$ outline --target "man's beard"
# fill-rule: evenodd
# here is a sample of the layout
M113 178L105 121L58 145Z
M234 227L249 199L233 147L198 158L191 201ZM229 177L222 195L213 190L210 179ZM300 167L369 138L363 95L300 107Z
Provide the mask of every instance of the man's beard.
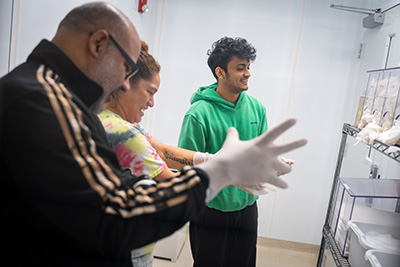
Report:
M105 104L113 99L115 99L118 95L121 90L121 87L113 91L112 92L113 96L111 97L110 98L111 93L109 94L102 94L102 96L94 103L93 103L89 109L94 113L97 114L101 113L105 108Z
M118 74L115 70L116 62L115 57L112 53L108 53L108 56L104 57L96 66L91 73L92 80L98 83L103 89L103 93L98 100L93 103L89 108L91 112L97 114L104 110L105 104L108 100L108 98L112 91L120 87L122 85L115 85L118 84L114 81L118 78Z
M103 94L102 95L96 102L94 102L89 108L89 109L92 113L97 114L101 113L105 108L106 99L107 95Z

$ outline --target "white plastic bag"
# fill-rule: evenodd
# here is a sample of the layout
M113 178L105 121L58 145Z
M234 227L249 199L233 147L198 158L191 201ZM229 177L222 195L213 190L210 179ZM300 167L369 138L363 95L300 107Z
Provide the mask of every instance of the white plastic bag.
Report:
M357 134L356 139L359 141L354 144L356 145L361 141L372 145L378 138L379 137L381 132L382 132L382 127L378 126L380 114L379 112L375 112L372 117L372 121L369 123Z
M400 122L399 120L395 120L393 125L392 128L386 131L381 133L377 140L385 144L390 145L395 145L400 139Z

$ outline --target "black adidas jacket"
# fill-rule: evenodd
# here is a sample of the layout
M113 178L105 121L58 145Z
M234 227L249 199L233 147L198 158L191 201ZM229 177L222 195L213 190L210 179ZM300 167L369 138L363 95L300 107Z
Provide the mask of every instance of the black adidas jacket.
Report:
M128 171L121 168L113 150L109 145L105 132L97 117L87 108L100 97L103 91L100 86L87 78L62 51L50 42L43 40L34 50L26 62L16 68L0 80L0 147L1 151L0 174L2 203L3 259L14 266L32 264L43 266L131 266L130 251L171 234L196 215L204 205L205 193L208 183L207 175L199 169L187 168L178 177L161 182L155 182L144 177L135 177Z

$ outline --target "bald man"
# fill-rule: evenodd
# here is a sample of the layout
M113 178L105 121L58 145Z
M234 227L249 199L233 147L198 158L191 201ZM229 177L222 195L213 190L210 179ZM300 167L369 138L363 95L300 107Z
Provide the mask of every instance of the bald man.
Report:
M71 11L61 22L52 43L65 53L65 54L76 66L88 78L97 83L103 88L104 92L96 101L89 106L93 112L98 113L104 109L104 103L108 100L121 89L124 90L129 84L127 77L124 75L129 75L129 71L135 71L128 61L129 57L136 62L140 52L140 39L135 28L129 19L112 5L100 2L84 5ZM121 53L121 49L126 52ZM127 57L122 53L126 53Z
M273 140L295 123L290 119L258 139L244 142L239 141L236 130L230 129L223 151L209 161L195 168L185 167L179 176L159 182L152 180L145 176L134 177L129 170L121 168L113 149L109 144L104 130L95 113L102 110L104 103L129 86L129 78L139 71L135 63L139 55L140 39L134 27L127 17L112 5L100 2L83 5L72 10L62 21L53 40L40 42L25 62L0 79L0 177L3 201L2 209L3 243L3 260L13 266L25 265L54 266L131 266L130 251L171 234L197 215L206 202L210 200L225 186L232 183L247 183L268 182L284 188L287 184L276 176L276 171L284 171L289 169L277 159L278 155L304 145L305 141L300 140L279 146L273 145Z

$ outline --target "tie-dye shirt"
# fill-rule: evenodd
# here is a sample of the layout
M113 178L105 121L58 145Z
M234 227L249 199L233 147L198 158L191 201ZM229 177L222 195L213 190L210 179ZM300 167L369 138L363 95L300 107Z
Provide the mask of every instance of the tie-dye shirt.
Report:
M167 166L150 143L151 135L146 132L140 124L133 124L122 119L122 117L108 110L105 110L98 115L107 133L108 138L112 145L116 153L120 163L123 167L130 168L133 173L137 176L144 174L154 177L161 173Z
M137 176L144 174L146 174L153 178L162 172L167 166L165 162L160 157L154 148L150 144L151 135L147 133L141 125L136 123L132 124L126 121L120 116L108 110L105 110L98 115L107 134L107 136L113 147L116 153L122 167L130 168L133 173ZM142 247L131 251L133 267L137 267L152 266L153 258L154 243Z

